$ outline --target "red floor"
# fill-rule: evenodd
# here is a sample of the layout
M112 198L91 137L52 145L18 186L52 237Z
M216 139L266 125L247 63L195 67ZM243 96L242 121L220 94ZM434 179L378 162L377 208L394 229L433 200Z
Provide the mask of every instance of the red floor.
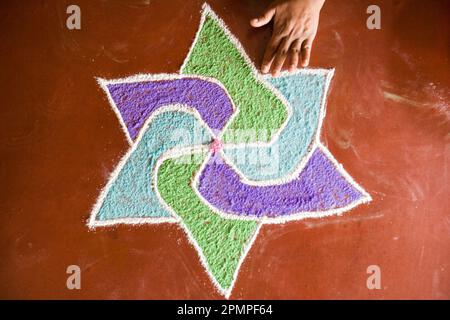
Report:
M76 1L82 12L82 31L68 31L65 26L67 2L56 1L3 1L0 5L0 40L1 82L0 183L0 298L141 298L220 298L181 229L177 225L104 228L91 233L84 224L101 189L128 145L118 123L94 77L115 78L140 73L169 73L178 71L192 41L199 22L201 1ZM318 67L336 67L321 139L347 170L373 197L374 201L342 216L265 226L243 265L231 298L348 299L401 299L405 298L450 299L449 139L450 135L450 25L448 21L449 1L396 1L328 0L323 10L318 34L313 51L312 65ZM252 59L259 65L271 29L252 30L247 21L262 10L265 1L209 1L241 42ZM382 30L366 29L366 7L376 3L382 8ZM82 290L66 289L66 267L72 264L80 265L82 272ZM382 290L367 290L368 265L380 265Z

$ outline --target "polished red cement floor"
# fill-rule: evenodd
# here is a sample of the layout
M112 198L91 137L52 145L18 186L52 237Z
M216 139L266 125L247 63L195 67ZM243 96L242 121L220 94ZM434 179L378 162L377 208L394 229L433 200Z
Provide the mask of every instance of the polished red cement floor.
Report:
M116 117L93 77L115 78L140 73L174 73L179 69L198 27L202 1L78 1L82 14L82 31L69 31L65 26L67 1L2 1L0 5L0 59L1 63L0 194L0 298L87 298L124 299L223 298L216 291L181 228L175 225L120 226L89 231L85 223L101 188L128 146ZM231 298L348 299L450 298L450 212L449 189L450 77L450 34L448 18L450 6L448 1L396 1L328 0L323 9L319 31L313 50L312 67L336 67L328 102L328 108L321 139L348 171L375 198L371 204L358 207L345 215L264 227L243 265ZM248 21L262 11L267 1L232 0L208 2L241 42L253 61L259 65L271 27L253 30ZM69 291L66 287L66 266L78 264L82 271L82 290ZM382 30L366 29L366 7L377 3L382 9ZM381 290L367 290L368 265L381 266Z

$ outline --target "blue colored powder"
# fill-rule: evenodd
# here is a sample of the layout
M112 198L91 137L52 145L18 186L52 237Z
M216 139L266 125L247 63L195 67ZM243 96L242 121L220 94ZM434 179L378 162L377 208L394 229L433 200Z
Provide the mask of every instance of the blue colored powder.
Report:
M106 195L96 218L101 221L121 218L156 217L171 217L169 213L159 202L152 184L153 172L156 162L161 155L172 148L197 145L209 143L212 138L202 125L199 119L188 113L177 111L168 111L156 116L149 125L137 147L128 159Z
M233 162L236 166L248 179L258 181L281 178L289 174L295 170L301 160L306 154L309 146L313 139L318 126L322 97L325 91L326 79L326 74L303 74L302 73L281 77L268 79L269 82L282 93L293 109L291 117L286 126L275 143L269 147L248 147L240 149L234 149L230 146L225 146L225 153Z

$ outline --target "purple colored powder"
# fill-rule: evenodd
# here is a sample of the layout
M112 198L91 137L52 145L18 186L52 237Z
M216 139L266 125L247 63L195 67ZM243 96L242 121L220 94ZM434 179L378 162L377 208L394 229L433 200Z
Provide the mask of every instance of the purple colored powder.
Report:
M297 178L285 184L269 186L254 186L242 183L236 172L227 164L211 157L201 174L198 188L201 195L214 206L225 212L242 216L271 217L286 216L300 212L313 212L341 208L361 198L363 195L343 177L333 164L320 149L316 149L304 168Z
M125 83L111 84L107 85L110 94L121 114L132 140L136 138L140 130L153 111L161 107L173 104L182 104L196 109L202 118L208 125L211 129L220 130L224 127L233 112L233 108L232 103L223 88L216 83L201 79L195 78L183 78L179 79L154 81L146 81L131 83Z

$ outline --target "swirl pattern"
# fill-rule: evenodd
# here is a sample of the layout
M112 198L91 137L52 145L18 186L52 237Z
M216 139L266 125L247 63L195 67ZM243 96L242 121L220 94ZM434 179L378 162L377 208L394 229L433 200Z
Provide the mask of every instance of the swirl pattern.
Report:
M120 121L131 147L117 166L93 209L88 225L93 228L118 224L179 223L198 252L201 261L218 290L226 296L230 295L240 267L258 234L260 227L268 223L280 223L307 218L315 218L342 213L360 204L371 200L370 196L348 175L319 140L321 123L325 113L326 94L334 71L325 69L303 70L273 78L260 76L239 43L209 7L204 5L199 31L179 74L138 75L126 78L110 80L98 79Z

